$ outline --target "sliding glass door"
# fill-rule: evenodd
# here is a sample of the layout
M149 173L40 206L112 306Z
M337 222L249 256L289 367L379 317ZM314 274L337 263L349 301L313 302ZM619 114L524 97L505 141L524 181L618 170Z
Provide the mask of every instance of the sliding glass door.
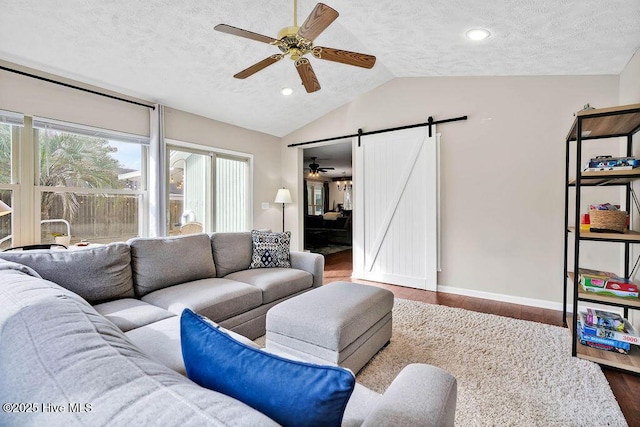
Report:
M169 200L169 225L168 229L170 235L181 234L191 234L195 232L210 231L212 222L211 198L212 192L212 157L210 153L176 147L168 146Z
M168 206L169 235L190 234L199 232L246 231L250 229L250 158L175 145L167 145L169 195Z
M249 162L247 158L228 156L218 154L216 157L216 192L215 209L216 231L222 232L243 231L250 229L249 218Z

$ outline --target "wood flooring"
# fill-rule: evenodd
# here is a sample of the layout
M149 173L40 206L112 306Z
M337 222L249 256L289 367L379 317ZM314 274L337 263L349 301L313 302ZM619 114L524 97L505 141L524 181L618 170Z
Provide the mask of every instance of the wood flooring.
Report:
M429 303L461 308L473 311L487 313L559 326L563 326L562 312L553 310L508 303L453 294L439 293L379 283L351 279L352 269L352 251L345 251L325 256L325 267L324 280L325 284L336 281L350 281L383 287L392 291L396 297ZM602 366L603 371L630 427L640 427L640 376ZM585 397L585 405L589 399Z

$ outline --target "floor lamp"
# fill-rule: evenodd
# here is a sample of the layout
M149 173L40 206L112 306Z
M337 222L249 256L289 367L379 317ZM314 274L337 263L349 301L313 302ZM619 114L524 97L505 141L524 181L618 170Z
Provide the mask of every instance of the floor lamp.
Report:
M284 210L285 208L285 204L289 204L292 203L291 195L289 190L285 188L283 188L278 190L276 197L274 201L276 203L282 203L282 230L284 233L285 229L285 224L284 222L285 218L285 214Z

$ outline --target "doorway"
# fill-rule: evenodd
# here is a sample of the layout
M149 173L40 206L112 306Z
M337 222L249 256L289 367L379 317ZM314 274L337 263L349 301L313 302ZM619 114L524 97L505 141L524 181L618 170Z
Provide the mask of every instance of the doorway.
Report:
M352 142L350 140L332 144L303 149L303 175L304 195L303 199L304 219L304 249L311 252L328 255L351 250L353 245L353 191Z

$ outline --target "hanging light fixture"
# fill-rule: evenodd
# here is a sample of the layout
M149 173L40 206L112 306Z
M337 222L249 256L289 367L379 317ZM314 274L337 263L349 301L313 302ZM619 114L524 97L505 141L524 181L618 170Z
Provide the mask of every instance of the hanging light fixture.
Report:
M343 172L343 176L340 178L336 179L337 187L338 191L344 191L352 188L352 184L351 177L347 177L345 172Z

